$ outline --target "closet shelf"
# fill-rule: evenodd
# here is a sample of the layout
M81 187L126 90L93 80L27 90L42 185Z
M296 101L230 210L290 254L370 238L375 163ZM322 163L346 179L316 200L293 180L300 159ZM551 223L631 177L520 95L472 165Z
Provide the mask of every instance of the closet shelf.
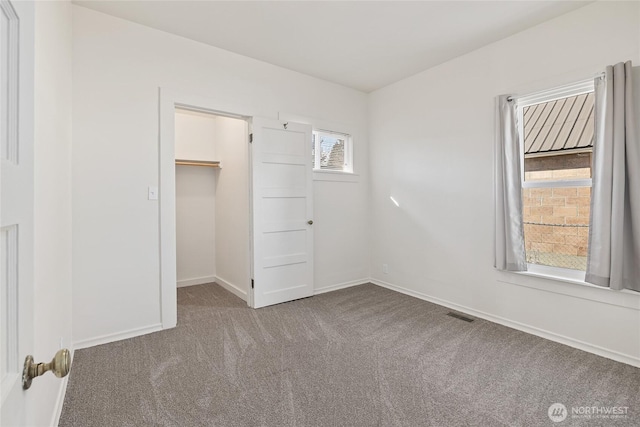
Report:
M201 166L208 167L221 168L221 166L220 161L210 161L194 160L176 159L175 162L176 165L195 166Z

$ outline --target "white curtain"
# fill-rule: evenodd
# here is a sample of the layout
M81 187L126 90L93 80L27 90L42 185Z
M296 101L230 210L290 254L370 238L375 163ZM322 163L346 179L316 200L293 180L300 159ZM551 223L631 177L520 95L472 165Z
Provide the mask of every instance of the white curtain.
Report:
M630 61L606 67L604 78L595 79L595 131L589 247L586 274L586 282L614 289L632 289L640 292L640 153L636 131L636 118L633 111L632 68Z
M522 206L521 168L520 157L520 140L518 134L517 115L515 103L507 94L497 97L497 119L495 159L495 233L495 256L494 267L501 270L516 271L526 271L527 267L525 251Z

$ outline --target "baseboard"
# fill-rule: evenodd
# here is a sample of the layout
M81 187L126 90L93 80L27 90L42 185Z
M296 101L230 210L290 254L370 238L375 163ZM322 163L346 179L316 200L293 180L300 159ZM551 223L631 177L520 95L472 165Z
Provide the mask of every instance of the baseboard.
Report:
M217 276L216 276L214 281L219 285L228 291L232 293L240 298L245 301L247 301L247 292L242 290L224 279Z
M366 278L342 283L323 287L321 288L314 289L314 295L322 294L325 293L354 286L365 284L370 282L370 278Z
M537 336L610 359L637 367L640 367L640 358L615 351L585 342L532 326L480 311L445 300L401 287L379 280L373 278L368 281L376 285L433 303L480 318Z
M205 277L201 277L197 278L187 279L177 281L177 287L184 287L210 283L214 282L216 280L216 276L207 276Z
M56 400L50 426L58 426L63 406L67 388L68 383L70 375L67 375L62 379ZM72 367L73 369L74 348L70 349L71 353Z
M126 331L110 334L103 335L98 337L82 340L74 343L73 347L76 350L114 342L139 336L159 331L163 329L161 323L156 324L144 327L131 329Z

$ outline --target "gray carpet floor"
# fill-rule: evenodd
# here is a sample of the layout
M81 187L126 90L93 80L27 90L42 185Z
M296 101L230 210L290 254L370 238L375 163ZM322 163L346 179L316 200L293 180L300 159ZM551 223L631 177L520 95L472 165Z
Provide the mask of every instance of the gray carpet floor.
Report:
M446 308L368 284L257 310L249 309L244 302L215 284L178 289L178 326L174 329L76 351L59 426L119 426L542 426L557 425L640 426L640 370L481 319L469 323L446 315ZM625 419L571 418L556 424L548 417L548 407L557 401L567 407L606 406L629 407Z

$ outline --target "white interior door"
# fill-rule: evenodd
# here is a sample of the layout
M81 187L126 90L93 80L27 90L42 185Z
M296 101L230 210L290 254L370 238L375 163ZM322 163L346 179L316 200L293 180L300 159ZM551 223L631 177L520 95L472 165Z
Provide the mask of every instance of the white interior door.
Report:
M252 142L251 146L252 170L253 254L253 306L257 308L311 296L313 292L313 231L311 126L301 124L254 118L252 124Z
M2 400L0 425L5 426L18 426L27 425L27 394L22 389L21 375L25 356L32 353L33 347L33 205L34 188L33 149L33 23L34 15L32 2L11 2L7 0L0 0L0 139L1 153L0 176L0 305L0 346L1 392Z

